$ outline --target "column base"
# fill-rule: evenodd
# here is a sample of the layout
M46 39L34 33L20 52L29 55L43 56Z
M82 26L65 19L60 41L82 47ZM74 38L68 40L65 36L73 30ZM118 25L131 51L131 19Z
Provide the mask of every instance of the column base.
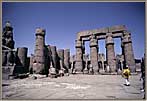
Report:
M111 73L115 73L116 71L116 66L112 65L111 67L110 65L110 71Z
M136 71L136 67L134 66L129 66L130 70L131 73L135 73Z
M34 63L33 66L33 73L38 74L43 74L44 64L36 63Z
M94 74L99 74L99 71L98 64L96 63L91 64L93 65Z
M76 61L74 71L76 73L82 73L83 65L82 61Z

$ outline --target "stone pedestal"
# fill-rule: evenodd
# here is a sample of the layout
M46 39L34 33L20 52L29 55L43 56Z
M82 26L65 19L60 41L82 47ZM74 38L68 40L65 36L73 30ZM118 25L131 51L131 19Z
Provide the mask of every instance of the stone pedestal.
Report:
M45 52L44 54L45 48L45 30L40 28L37 28L36 31L36 39L35 52L34 51L35 55L34 53L35 57L34 55L33 68L33 72L37 74L42 74L45 68Z
M83 56L82 45L82 41L78 40L76 40L76 58L75 69L76 73L82 73L83 65Z
M98 45L97 38L96 40L94 36L91 36L90 43L90 58L91 62L94 72L94 73L98 73L99 72L98 61Z
M111 73L116 72L116 62L114 48L114 42L112 37L112 33L107 33L106 40L106 54L107 62L107 66L108 64L110 68L110 72L113 72Z
M122 39L124 53L124 57L126 62L126 65L128 65L131 71L131 72L135 72L136 70L135 66L135 62L133 50L132 45L131 34L128 32L124 32L123 41Z

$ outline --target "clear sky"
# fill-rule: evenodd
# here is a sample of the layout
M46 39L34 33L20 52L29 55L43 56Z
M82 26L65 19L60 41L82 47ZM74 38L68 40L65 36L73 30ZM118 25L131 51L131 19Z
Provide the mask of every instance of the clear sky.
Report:
M72 3L62 2L55 3L51 2L46 2L42 3L38 2L39 3L31 2L9 2L5 3L2 3L2 24L4 28L5 21L9 20L12 24L14 31L15 48L20 47L28 47L28 56L32 53L34 53L35 41L35 30L37 27L41 27L45 29L46 29L46 33L45 42L46 44L55 45L59 49L69 48L71 53L71 54L75 54L75 45L76 33L83 30L86 30L98 28L109 27L115 25L122 25L120 24L126 25L127 29L131 31L133 44L133 47L135 58L140 58L143 56L145 48L145 3L125 2L92 2L94 3L86 2L88 3L80 2L82 3L76 2ZM115 44L115 54L121 54L121 47L120 43L121 43L120 39L116 39L114 40ZM99 43L99 52L105 54L106 51L105 46L105 40L100 40ZM86 53L89 53L89 42L86 42Z

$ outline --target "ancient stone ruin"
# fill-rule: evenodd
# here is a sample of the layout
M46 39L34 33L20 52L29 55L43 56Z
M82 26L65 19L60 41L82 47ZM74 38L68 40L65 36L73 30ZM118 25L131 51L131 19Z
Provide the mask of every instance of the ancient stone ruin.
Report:
M100 68L98 64L98 61L100 57L98 57L98 49L99 51L98 40L106 39L105 40L106 46L105 44L106 50L106 60L107 64L110 68L110 72L113 73L114 73L117 71L116 64L116 58L114 48L114 43L113 39L116 38L120 38L122 43L121 44L120 46L122 47L122 54L124 57L123 66L127 65L130 67L131 71L131 72L135 72L135 62L133 50L132 45L131 34L126 28L124 25L120 25L118 26L114 26L107 28L96 29L92 30L82 31L77 33L76 43L75 48L76 46L76 55L75 66L75 70L78 74L79 73L83 72L84 68L88 68L83 65L85 65L83 61L84 61L85 45L85 41L90 41L90 45L89 43L90 49L90 62L93 68L95 74L99 73L99 70Z
M15 42L14 43L13 36L13 29L9 21L7 21L4 28L3 27L2 40L2 51L3 49L2 54L2 64L3 66L12 65L14 64L14 58L13 60L14 56L14 55L13 51Z
M36 31L36 42L34 54L31 58L31 62L30 66L32 66L29 68L32 68L32 72L35 74L40 74L48 76L48 75L53 76L53 74L56 78L57 75L68 73L68 70L70 67L69 68L70 64L70 60L69 62L70 56L70 50L68 49L59 49L57 50L56 46L46 45L45 44L45 30L41 28L37 28Z
M3 27L2 42L2 67L3 65L2 71L4 74L8 73L10 75L16 75L25 73L29 72L28 67L29 60L27 56L28 48L24 47L19 47L16 49L14 49L14 43L15 43L13 39L13 29L10 22L8 21L7 21L4 28ZM5 77L5 75L2 76Z
M2 42L2 55L3 59L2 63L3 67L3 74L8 73L8 75L19 76L25 74L29 75L30 74L44 75L52 77L56 77L61 76L78 73L89 74L113 73L117 72L121 72L123 68L127 65L131 68L131 72L136 72L134 55L132 45L131 34L126 28L124 25L117 26L113 26L108 28L104 28L84 31L78 32L77 35L75 47L76 49L76 54L74 55L70 55L70 49L57 49L57 47L53 45L46 44L45 41L45 37L46 33L45 29L39 28L37 28L35 33L36 39L35 49L33 55L32 53L30 57L27 56L28 52L28 48L26 47L19 47L15 49L14 46L13 33L13 29L9 21L8 21L3 29ZM115 38L120 38L121 40L122 54L120 55L115 55L114 47L114 43L113 39ZM99 50L98 41L104 39L105 39L106 55L106 60L104 53L99 53ZM85 54L85 42L89 40L90 54Z

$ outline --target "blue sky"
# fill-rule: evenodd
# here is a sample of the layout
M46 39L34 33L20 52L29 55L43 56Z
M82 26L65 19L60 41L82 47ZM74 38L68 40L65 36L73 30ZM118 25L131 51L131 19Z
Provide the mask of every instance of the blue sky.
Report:
M35 30L37 27L41 27L45 29L46 29L46 33L45 42L46 44L55 45L59 49L69 48L71 53L71 54L75 54L75 45L76 33L83 30L86 30L98 28L109 27L115 25L126 25L127 29L131 31L133 44L133 47L135 58L140 58L143 56L145 48L145 3L137 2L138 3L132 2L92 2L94 3L86 2L76 2L72 3L62 2L46 2L42 3L38 2L3 2L2 5L2 24L4 28L5 21L9 20L12 24L14 31L15 48L20 47L28 47L28 56L32 53L34 53L35 41ZM121 54L121 48L120 43L121 43L120 39L115 39L115 54ZM106 52L105 45L105 40L100 40L99 43L99 51L100 53L104 53ZM89 42L86 42L86 53L89 53L90 49L89 46Z

